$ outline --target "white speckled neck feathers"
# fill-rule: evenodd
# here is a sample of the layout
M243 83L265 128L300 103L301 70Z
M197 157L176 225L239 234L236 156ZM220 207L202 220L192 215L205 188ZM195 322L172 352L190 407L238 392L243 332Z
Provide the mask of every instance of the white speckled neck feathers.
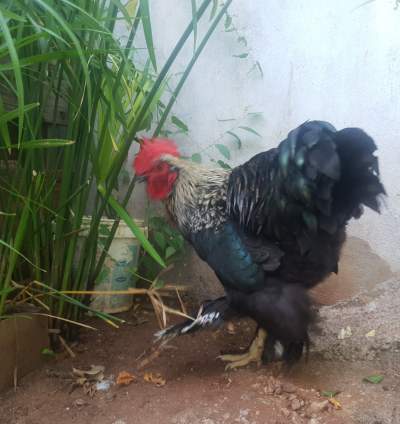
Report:
M228 179L231 171L215 168L207 167L174 157L170 156L166 156L162 159L166 161L178 171L178 177L174 185L174 190L166 201L166 207L183 233L197 232L203 229L210 228L217 228L226 221L226 198Z

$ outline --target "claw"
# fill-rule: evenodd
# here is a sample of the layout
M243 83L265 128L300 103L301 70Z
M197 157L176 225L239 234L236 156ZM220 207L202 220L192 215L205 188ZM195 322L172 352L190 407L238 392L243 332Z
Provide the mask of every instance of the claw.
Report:
M217 358L225 362L231 362L225 366L225 370L229 370L239 368L247 365L252 362L256 362L259 366L262 361L262 356L266 339L267 337L267 332L263 329L259 328L256 336L252 342L249 349L246 353L242 354L234 355L230 354L217 356L219 357Z

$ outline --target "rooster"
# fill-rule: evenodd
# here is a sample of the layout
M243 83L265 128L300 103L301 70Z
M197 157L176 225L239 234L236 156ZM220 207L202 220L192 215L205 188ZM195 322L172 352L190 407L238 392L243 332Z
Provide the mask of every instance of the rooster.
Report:
M203 328L218 325L234 316L248 316L257 322L257 331L248 351L241 355L223 355L219 358L227 362L227 368L236 368L250 363L279 359L292 363L300 358L309 345L309 328L313 319L312 306L307 292L331 273L337 273L340 252L346 236L346 226L349 220L362 216L364 205L379 213L380 197L386 193L379 177L378 160L374 154L376 146L372 138L359 128L347 128L337 131L331 124L321 121L305 122L293 131L277 147L258 154L243 164L231 170L209 168L181 158L173 141L162 139L145 139L133 163L137 177L147 181L147 192L151 199L164 201L168 212L184 236L194 248L200 258L213 269L224 288L225 296L202 305L195 320L188 320L158 332L157 337L161 339L190 333Z

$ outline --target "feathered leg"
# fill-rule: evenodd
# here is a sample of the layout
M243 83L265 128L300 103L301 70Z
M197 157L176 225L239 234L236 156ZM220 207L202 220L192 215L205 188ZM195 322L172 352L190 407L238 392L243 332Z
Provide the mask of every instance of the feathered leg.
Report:
M239 368L247 365L252 362L256 362L259 366L261 364L265 343L267 339L267 331L260 327L257 330L256 335L251 344L247 352L243 354L234 355L230 354L224 355L220 355L218 358L225 362L229 362L225 368L226 370Z
M308 347L309 342L308 333L308 328L313 319L313 315L309 298L305 288L295 284L288 284L283 281L272 278L266 281L266 285L263 289L253 293L246 294L230 289L229 294L231 305L245 315L249 316L257 322L259 327L258 333L249 350L249 357L235 358L231 355L220 358L229 361L234 361L235 365L227 367L232 369L255 360L259 361L263 359L267 362L282 359L288 363L293 363L301 358L304 347ZM258 351L258 346L261 346L260 357ZM265 335L268 331L268 341ZM262 328L265 333L260 332Z

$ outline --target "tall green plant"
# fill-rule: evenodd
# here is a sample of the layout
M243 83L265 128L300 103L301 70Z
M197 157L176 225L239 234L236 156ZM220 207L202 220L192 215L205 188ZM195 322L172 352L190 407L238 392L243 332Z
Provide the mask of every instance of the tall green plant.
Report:
M227 1L218 9L216 0L204 0L198 7L195 1L191 2L193 17L159 73L152 35L149 0L127 2L96 0L7 0L0 3L0 316L4 314L7 299L14 295L14 282L34 279L46 284L34 286L48 294L45 300L57 315L78 318L78 304L57 293L67 290L80 290L92 287L103 263L120 219L124 219L150 256L161 266L165 265L162 258L125 211L135 183L133 178L120 204L116 199L117 180L137 133L153 126L161 96L167 96L165 89L170 69L191 34L197 37L197 27L209 5L213 4L210 29L195 47L194 53L156 129L157 133L195 62L232 0ZM108 213L117 218L100 259L96 255L101 216ZM90 231L81 250L84 254L75 260L82 217L89 211L92 216ZM135 37L139 28L143 28L148 60L143 63L136 61ZM121 20L127 24L129 32L126 44L122 45L115 35L115 24Z

